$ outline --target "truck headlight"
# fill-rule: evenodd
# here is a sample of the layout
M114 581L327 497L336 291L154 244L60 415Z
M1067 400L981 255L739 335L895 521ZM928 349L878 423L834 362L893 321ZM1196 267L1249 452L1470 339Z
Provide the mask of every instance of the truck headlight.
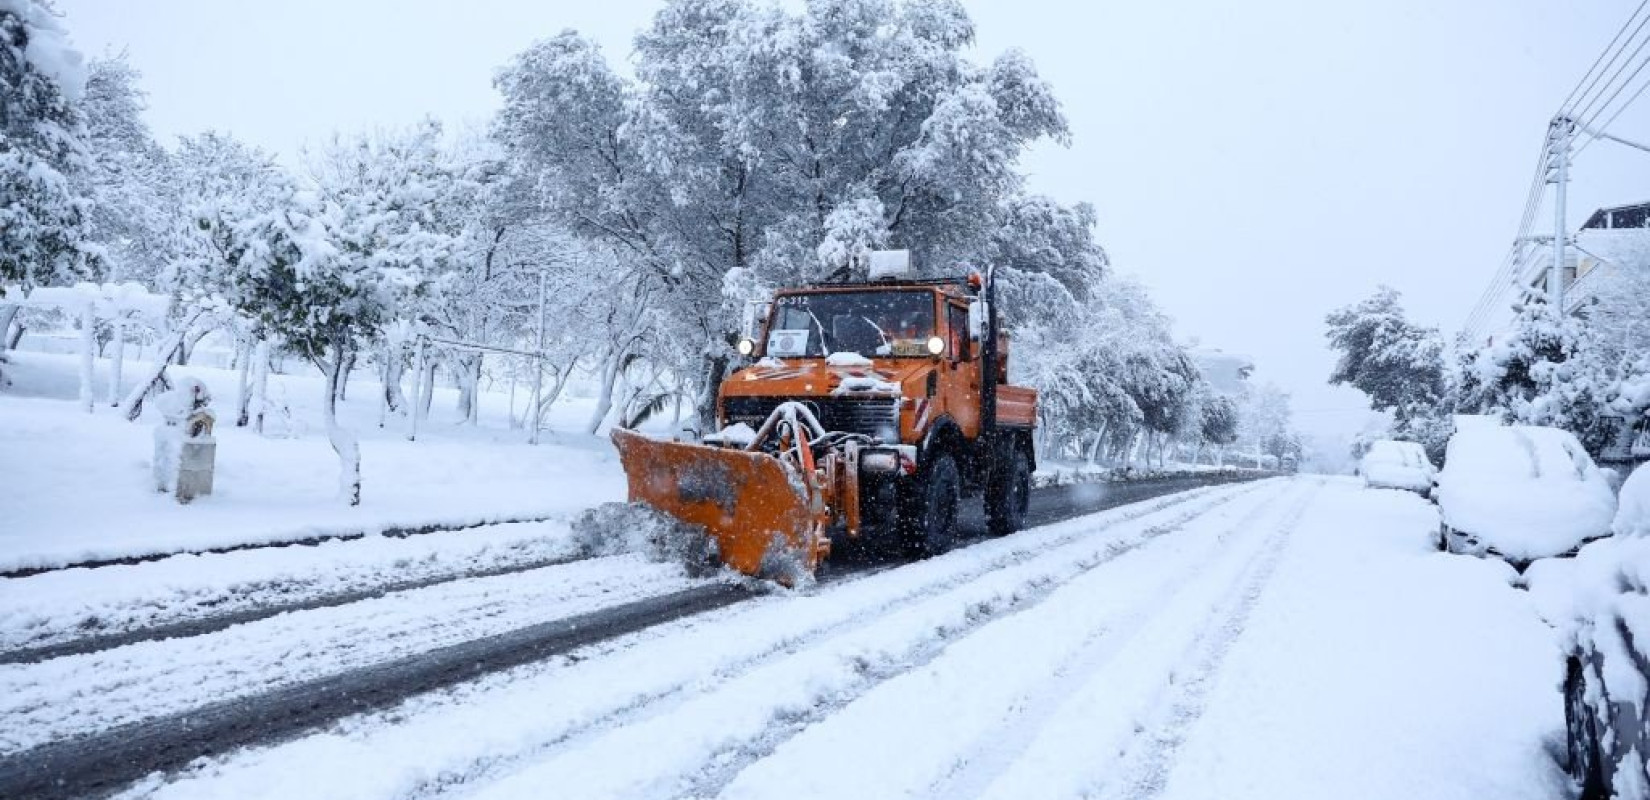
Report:
M754 341L749 338L742 338L737 344L737 350L740 355L745 356L751 355L754 351Z
M945 349L945 339L934 335L927 340L927 350L933 355L939 355L943 353Z

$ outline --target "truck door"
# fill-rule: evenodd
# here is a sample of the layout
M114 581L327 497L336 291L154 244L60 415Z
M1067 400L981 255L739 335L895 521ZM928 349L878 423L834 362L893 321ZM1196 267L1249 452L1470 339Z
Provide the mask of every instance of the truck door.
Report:
M976 348L969 336L967 307L963 304L947 302L945 306L947 350L940 371L940 393L944 403L944 409L961 428L965 436L972 439L978 436L980 424L980 364L977 358Z

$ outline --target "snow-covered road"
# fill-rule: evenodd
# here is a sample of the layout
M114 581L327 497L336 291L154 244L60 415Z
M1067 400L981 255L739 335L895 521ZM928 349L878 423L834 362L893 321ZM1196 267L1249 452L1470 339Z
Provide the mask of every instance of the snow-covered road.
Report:
M828 582L803 593L771 593L351 717L301 738L198 761L181 774L152 776L127 790L130 797L516 798L1025 797L1564 797L1568 789L1549 753L1562 728L1557 649L1505 567L1430 551L1436 512L1417 498L1333 479L1297 478L1187 492L983 542L938 558ZM157 716L248 691L690 585L676 569L621 556L441 585L354 605L281 616L212 634L0 669L0 748L9 752L127 720Z

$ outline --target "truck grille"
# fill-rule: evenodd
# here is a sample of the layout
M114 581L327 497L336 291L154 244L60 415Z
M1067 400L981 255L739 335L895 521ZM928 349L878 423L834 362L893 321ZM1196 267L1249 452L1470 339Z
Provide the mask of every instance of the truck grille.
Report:
M729 397L724 399L723 409L726 424L744 423L757 429L778 405L789 400L800 402L813 410L826 430L858 433L879 438L886 442L898 441L898 400L894 398L818 398Z

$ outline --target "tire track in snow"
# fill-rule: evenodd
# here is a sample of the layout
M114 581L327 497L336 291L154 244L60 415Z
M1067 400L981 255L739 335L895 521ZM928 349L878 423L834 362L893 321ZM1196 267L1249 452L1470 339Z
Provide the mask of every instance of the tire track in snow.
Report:
M67 798L106 794L155 771L175 769L194 760L245 745L283 738L348 715L384 707L413 695L474 678L481 674L545 658L594 642L750 598L744 586L711 584L570 618L552 621L487 639L466 642L376 666L288 686L251 698L218 702L172 716L125 725L80 738L52 743L0 759L0 797Z
M819 640L872 624L885 613L1037 558L1057 558L1074 543L1096 536L1093 524L1134 525L1188 505L1193 509L1169 520L1183 522L1240 497L1264 490L1265 484L1250 483L1183 492L1102 513L1090 525L984 541L975 546L990 552L978 562L958 561L967 550L890 570L915 579L909 584L871 581L869 575L854 573L823 588L825 592L855 591L867 601L850 607L824 602L830 615L813 614L799 624L795 612L814 600L806 596L776 598L759 609L713 612L572 652L555 662L495 675L373 714L346 720L348 739L337 746L346 752L355 749L354 741L423 740L475 723L488 731L488 745L454 745L440 761L422 758L413 772L422 776L408 783L404 766L377 761L364 752L359 777L381 790L359 796L429 797L507 775L526 762L562 752L611 730L656 716L765 664L781 660ZM252 751L195 765L179 787L194 785L192 778L211 780L221 767L249 762L278 776L304 767L303 758L283 767L292 747ZM717 626L732 614L765 614L770 623L750 628L771 635L728 637ZM701 634L711 637L696 661L671 662L671 645ZM548 712L527 720L511 719L510 710L530 702ZM1156 535L1162 532L1142 525L1133 535ZM398 745L374 746L369 752L398 751ZM1104 555L1107 545L1090 541L1086 546ZM549 699L564 690L569 693L564 701ZM650 671L661 662L667 665L655 676ZM499 731L499 722L509 722L507 734ZM248 794L267 789L256 783Z
M139 643L114 650L57 659L38 664L0 666L0 756L13 755L38 746L152 718L186 714L190 708L277 692L283 687L375 667L469 641L482 641L539 624L586 614L708 583L687 577L678 566L648 562L640 556L612 556L579 561L535 571L452 582L351 604L270 618L194 638Z
M1212 563L1250 550L1248 532L1256 520L1278 516L1276 509L1292 487L1278 486L1253 506L1224 518L1210 516L1112 565L1096 565L1042 588L1030 600L934 644L931 652L891 670L876 681L813 706L801 724L779 730L695 784L687 796L766 797L785 787L796 797L912 796L946 774L958 758L957 746L988 748L1000 734L1002 714L1013 714L1031 687L1043 685L1050 671L1090 649L1117 650L1115 643L1142 629L1161 612L1165 597L1172 596ZM855 765L851 771L833 768L836 758ZM1245 543L1222 548L1221 543L1234 538ZM1016 653L1008 662L1000 657L1006 652Z
M1294 510L1288 523L1274 538L1264 558L1241 586L1236 601L1193 645L1192 667L1170 686L1157 704L1151 723L1140 729L1118 767L1115 779L1101 778L1084 792L1085 797L1124 800L1137 800L1161 795L1181 744L1206 707L1208 694L1232 646L1242 634L1249 618L1281 560L1289 541L1324 482L1315 481L1311 496Z
M94 653L143 642L207 635L233 627L281 615L347 605L464 580L487 578L565 565L588 559L589 555L568 555L522 562L490 568L387 583L375 587L321 595L302 600L260 606L231 612L184 619L176 622L78 638L47 645L0 651L0 665L37 663L61 657Z
M1077 649L1045 681L1025 692L1015 703L1003 725L986 738L977 741L968 752L956 755L953 769L928 789L925 795L936 798L977 797L1029 749L1038 734L1071 695L1089 681L1093 673L1107 666L1168 609L1169 603L1199 576L1209 572L1235 553L1244 560L1241 576L1270 550L1271 540L1256 535L1260 542L1233 542L1274 510L1273 504L1255 508L1215 538L1225 547L1213 548L1191 567L1172 576L1156 590L1140 594L1137 604L1118 615L1116 623L1095 628ZM1281 527L1289 524L1300 501L1296 500L1279 518Z
M0 665L37 663L55 658L93 653L141 642L199 636L283 614L340 606L460 580L512 574L588 559L567 545L539 555L465 567L458 564L434 571L414 569L412 577L365 582L328 591L316 591L297 576L260 584L254 576L246 581L271 600L248 605L233 593L202 597L186 595L177 603L173 597L135 598L128 604L156 621L134 625L115 614L108 620L92 617L74 626L32 633L28 638L37 642L11 641L9 649L0 649ZM1208 489L1236 481L1225 475L1205 476L1191 475L1107 485L1059 486L1035 490L1034 516L1042 524L1198 488ZM885 557L873 557L873 561L837 567L830 579L843 578L893 566ZM986 540L984 516L972 505L961 521L971 532L970 545ZM479 527L501 529L516 526L513 521ZM228 551L205 554L233 558L244 553ZM253 556L270 552L271 548L253 548ZM231 610L213 611L212 605L227 604ZM469 557L478 560L488 555L485 549ZM1098 501L1085 493L1102 492ZM123 580L125 576L110 575L110 580ZM105 611L130 611L125 606ZM392 533L385 538L407 539ZM91 632L92 623L103 631Z
M1166 764L1179 737L1168 728L1178 709L1188 713L1178 725L1189 726L1208 681L1216 674L1225 650L1241 633L1249 611L1272 574L1302 516L1315 499L1320 484L1313 483L1302 494L1227 581L1212 594L1175 599L1187 605L1175 612L1164 611L1149 637L1138 637L1124 646L1125 652L1077 678L1016 751L990 763L988 781L974 780L962 796L997 799L1026 797L1136 797L1135 787L1146 790L1152 770Z
M442 796L450 789L500 779L526 763L576 749L584 743L625 726L664 715L696 697L711 693L743 676L828 640L872 625L884 615L964 587L981 576L1023 564L1075 546L1094 535L1093 530L1080 530L1056 537L1051 541L1013 548L1003 556L944 575L940 580L921 585L877 605L875 613L862 615L848 614L839 622L786 638L777 646L717 670L708 681L676 683L531 748L508 754L492 754L457 771L448 773L416 791L400 796L405 800L417 800ZM1220 506L1261 489L1258 485L1249 485L1225 494L1216 487L1180 492L1142 503L1145 507L1121 513L1113 524L1126 524L1185 505L1193 507L1145 530L1140 544L1170 532ZM863 579L887 570L879 569L872 573L842 572L822 584L827 589L836 582ZM1101 561L1109 560L1134 548L1128 547L1109 552ZM1013 539L981 541L970 547L994 542L1013 543ZM585 658L598 661L603 654L593 653ZM695 620L693 624L714 624L714 620ZM960 553L971 548L962 548L951 553ZM690 688L695 694L684 696Z
M536 787L554 785L578 797L704 796L715 792L749 763L765 755L804 728L873 689L938 657L954 642L995 621L1033 607L1068 582L1126 554L1150 548L1194 520L1205 520L1212 506L1179 517L1125 543L1103 542L1105 530L1086 528L1087 552L1045 553L1045 560L991 572L985 582L967 584L909 607L880 612L871 623L799 649L624 727L599 731L477 793L484 798L526 796ZM647 759L624 770L610 769L629 753L648 753ZM1276 499L1263 492L1257 500L1267 504Z

